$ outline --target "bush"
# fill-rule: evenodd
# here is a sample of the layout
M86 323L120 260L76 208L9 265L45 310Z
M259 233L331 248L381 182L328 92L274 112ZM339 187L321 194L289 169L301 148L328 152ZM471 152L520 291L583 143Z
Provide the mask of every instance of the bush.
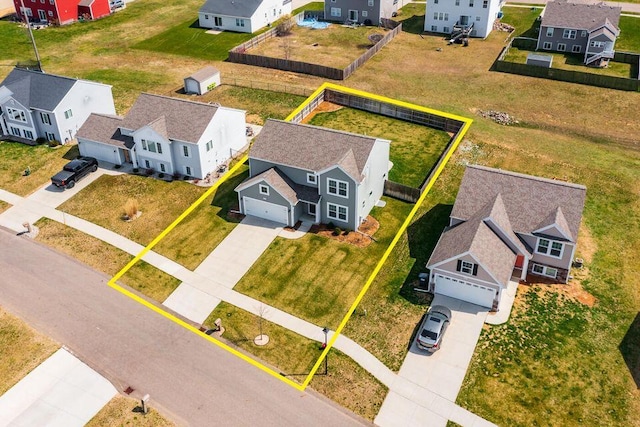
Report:
M61 145L60 141L56 140L50 140L52 141L48 141L48 146L52 148L55 147L59 146Z
M345 229L343 233L345 235L349 235L347 234L351 233L352 230L350 229Z
M295 24L293 18L289 15L285 15L276 22L276 32L278 36L285 36L291 33L291 31Z
M331 229L335 228L335 226L333 222L329 222L327 225L328 228Z
M139 206L137 200L133 199L128 199L124 206L125 214L129 219L132 219L136 217L139 211Z
M46 143L48 143L47 142L46 138L42 137L38 137L35 141L37 145L42 145Z
M178 180L181 178L180 174L177 172L176 171L173 175L173 179Z
M189 176L185 175L183 178L183 180L188 180L191 178Z
M342 232L341 228L339 227L335 227L334 232L333 230L333 235L336 236L340 235Z
M136 174L139 172L139 168L133 168L132 171L135 175Z
M151 168L149 168L145 170L146 175L149 176L153 175L154 174L154 170Z
M164 175L164 173L159 173L158 176L160 178L164 178L165 173Z
M116 164L115 166L114 164L114 169L116 169L116 170L121 168L122 166L118 164Z

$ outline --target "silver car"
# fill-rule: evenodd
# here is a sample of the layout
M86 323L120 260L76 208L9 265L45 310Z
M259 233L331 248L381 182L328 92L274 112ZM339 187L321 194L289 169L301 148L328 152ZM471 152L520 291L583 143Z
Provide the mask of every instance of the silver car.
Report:
M446 307L437 305L430 307L419 329L416 340L416 343L419 348L430 352L434 352L438 350L445 332L451 320L452 316L451 311Z

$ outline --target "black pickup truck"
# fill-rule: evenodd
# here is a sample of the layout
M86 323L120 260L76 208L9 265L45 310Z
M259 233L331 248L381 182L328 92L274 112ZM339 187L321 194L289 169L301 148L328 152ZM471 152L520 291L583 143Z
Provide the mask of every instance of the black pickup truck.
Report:
M98 167L98 163L96 159L91 157L85 157L81 156L65 165L62 171L59 172L51 178L51 183L60 188L65 188L69 189L74 187L76 182L91 172L95 172Z

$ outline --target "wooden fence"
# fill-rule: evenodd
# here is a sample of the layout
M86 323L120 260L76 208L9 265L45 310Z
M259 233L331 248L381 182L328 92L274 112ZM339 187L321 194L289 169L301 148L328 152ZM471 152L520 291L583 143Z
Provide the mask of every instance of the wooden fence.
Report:
M417 202L421 195L421 189L412 187L402 184L393 181L387 180L384 186L384 194L391 197L404 201L408 202L413 203Z
M250 54L246 52L252 48L257 46L270 38L277 36L277 29L273 28L251 39L244 43L233 48L229 53L228 60L231 62L300 73L307 74L334 80L343 80L349 77L355 70L361 66L395 37L398 33L402 31L402 24L398 24L395 28L386 33L382 39L370 48L362 55L346 67L342 69L304 62ZM292 18L297 22L309 14L314 14L316 11L303 11Z

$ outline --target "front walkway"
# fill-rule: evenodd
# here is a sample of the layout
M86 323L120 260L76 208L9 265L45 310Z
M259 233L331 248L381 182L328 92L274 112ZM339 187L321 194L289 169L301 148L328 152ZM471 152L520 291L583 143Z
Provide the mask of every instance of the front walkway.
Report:
M92 418L116 395L117 391L110 382L64 349L60 349L46 360L0 397L0 426L55 426L64 427L83 426Z

